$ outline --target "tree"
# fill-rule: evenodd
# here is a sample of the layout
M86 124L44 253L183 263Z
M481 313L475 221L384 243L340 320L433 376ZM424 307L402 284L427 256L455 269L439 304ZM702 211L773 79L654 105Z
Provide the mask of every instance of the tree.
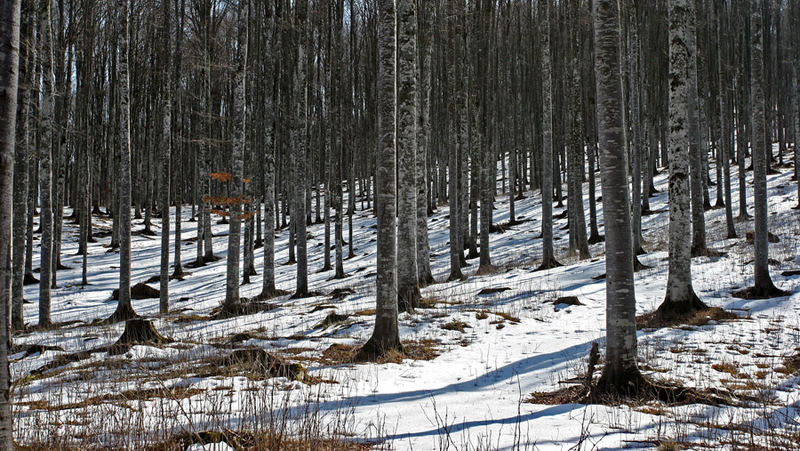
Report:
M620 79L619 20L617 0L594 0L595 61L597 94L597 109L604 223L606 240L606 362L597 388L602 393L629 394L641 386L644 380L637 366L637 345L635 310L635 293L633 279L633 262L632 231L629 212L628 165L623 133L621 83Z
M239 286L239 280L241 237L242 205L245 201L243 174L244 169L243 165L246 142L245 138L246 116L245 106L246 98L246 82L245 78L247 65L248 33L248 0L238 0L236 7L236 22L237 38L236 43L234 85L234 102L233 106L234 122L233 148L232 161L233 169L231 174L229 228L226 280L226 294L223 309L228 314L236 312L240 305Z
M129 90L128 55L129 23L128 17L130 5L128 0L117 0L116 5L117 22L119 38L117 69L117 79L119 95L119 146L120 150L119 197L120 270L119 292L117 309L107 321L111 322L117 322L126 320L137 316L132 306L131 299L131 172L130 115Z
M397 0L397 125L398 195L397 208L398 217L397 244L397 267L399 311L412 311L419 306L421 297L419 287L417 261L417 175L416 122L417 105L415 60L416 46L416 15L412 0Z
M11 305L11 282L12 270L11 266L12 214L15 141L19 58L20 12L20 0L11 0L0 3L0 300L4 306ZM14 449L13 436L11 398L11 378L8 355L11 345L9 321L9 309L5 306L0 311L0 450L10 450Z
M402 350L399 336L396 268L397 270L396 241L396 176L395 115L396 108L395 85L395 17L394 0L379 0L378 5L379 18L378 33L379 68L377 85L379 147L376 162L377 244L376 307L375 325L371 337L358 353L361 358L373 358L393 350Z
M53 216L52 193L52 157L54 121L53 58L53 36L51 24L51 0L41 0L39 4L39 27L41 38L42 92L40 98L40 138L39 175L40 189L39 196L41 205L40 224L42 231L40 253L39 312L39 326L50 327L52 269L53 265Z
M417 64L416 62L418 88L416 89L417 99L417 134L416 181L417 185L416 214L417 227L416 232L417 244L416 242L418 280L421 286L425 286L434 282L430 264L430 248L427 223L427 208L428 180L426 168L426 162L429 150L430 136L431 60L432 47L431 38L430 2L417 2Z
M170 185L171 177L170 162L172 142L171 138L172 128L171 120L172 108L172 87L169 82L170 78L169 64L172 57L172 45L173 45L170 21L171 12L170 7L171 0L162 0L164 21L163 27L164 39L167 44L164 52L162 64L163 89L162 96L162 125L161 148L161 178L160 197L162 225L161 230L160 291L159 313L164 314L169 313L169 261L170 251L169 247L170 219L169 209L170 203ZM178 250L181 245L180 241L176 238L175 246Z
M295 239L297 264L295 297L305 297L308 293L308 287L306 223L306 158L308 134L308 88L307 71L312 52L309 45L308 18L308 0L297 0L295 7L295 32L297 52L294 93L295 111L292 139L294 155L292 161L294 179L292 213L292 219Z
M11 321L13 330L20 330L24 329L23 306L23 296L25 277L27 208L29 184L28 178L30 151L33 142L34 134L31 125L31 118L35 45L34 36L34 8L32 2L26 2L20 33L20 55L24 55L24 59L19 66L20 70L18 86L18 97L19 103L15 118L20 130L20 137L15 148L13 207L13 276Z
M669 171L669 224L668 228L669 240L669 261L666 298L658 309L658 314L665 318L671 318L707 307L697 296L692 286L691 263L691 242L685 238L690 236L689 173L688 133L690 84L689 76L691 52L689 48L692 19L694 13L691 3L695 0L669 0Z
M542 270L562 266L555 258L553 242L553 217L552 213L553 191L553 130L552 69L550 39L550 22L549 17L551 0L545 0L539 4L543 5L541 15L542 83L543 116L542 123L542 185L541 189L542 203L542 262L538 269Z
M767 158L772 155L770 144L765 142L765 103L763 83L764 79L764 44L762 18L763 0L750 0L751 14L751 41L750 84L751 97L752 151L754 186L754 270L754 285L740 294L753 298L766 298L786 295L787 293L777 288L772 281L769 273L768 258L768 208L766 176L768 163Z

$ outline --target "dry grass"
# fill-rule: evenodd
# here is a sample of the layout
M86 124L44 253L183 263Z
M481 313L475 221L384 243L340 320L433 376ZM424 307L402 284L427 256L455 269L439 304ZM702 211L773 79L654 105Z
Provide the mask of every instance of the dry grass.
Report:
M636 318L637 329L656 329L668 327L689 326L704 326L713 321L719 322L737 320L742 318L735 314L718 307L710 307L710 308L693 312L685 316L681 317L665 319L656 311L641 315Z
M393 350L380 358L376 363L380 364L393 363L401 363L404 359L419 360L432 360L441 354L441 342L431 339L423 339L419 340L410 340L402 343L405 353ZM326 365L335 365L357 363L356 356L361 347L357 345L333 344L323 352L321 357L320 362Z

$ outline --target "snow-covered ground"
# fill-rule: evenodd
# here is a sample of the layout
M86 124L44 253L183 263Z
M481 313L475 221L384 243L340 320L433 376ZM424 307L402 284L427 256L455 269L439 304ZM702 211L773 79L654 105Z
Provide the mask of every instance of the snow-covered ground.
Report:
M706 303L739 313L743 320L638 332L641 366L651 378L676 380L689 386L723 388L754 399L735 406L661 406L540 405L524 402L533 392L558 390L562 381L582 374L592 342L603 343L605 332L605 281L602 243L591 246L592 260L582 261L566 256L566 218L555 222L557 256L565 266L535 273L541 253L539 192L527 194L517 205L517 218L525 221L502 233L491 233L491 261L501 269L495 274L476 277L477 260L470 260L466 281L439 283L422 290L435 306L400 316L401 338L406 341L432 340L439 357L382 364L336 364L320 356L333 344L353 345L365 342L373 328L375 220L370 211L355 211L353 236L356 256L343 262L349 278L332 281L333 271L322 272L323 225L309 226L309 287L319 295L303 299L275 298L275 310L223 320L204 318L224 299L225 259L194 270L183 280L169 283L173 314L158 318L158 299L133 300L135 311L153 320L158 331L175 341L162 347L136 346L118 357L99 352L40 374L35 370L59 357L114 343L124 327L88 324L111 315L117 303L108 299L118 283L119 254L107 252L108 236L89 246L89 286L81 288L76 226L65 221L63 264L72 268L58 272L59 287L53 291L52 321L70 324L54 330L15 334L14 345L39 344L61 348L12 356L16 440L43 440L56 435L83 445L137 446L136 441L156 441L173 432L271 425L278 417L291 424L317 424L319 434L375 443L378 449L550 449L651 447L674 441L714 447L754 444L790 448L800 441L798 373L784 367L784 358L800 355L800 276L781 276L782 271L799 268L800 218L794 207L798 202L791 167L780 174L770 176L770 229L781 241L770 245L771 271L775 284L793 294L783 298L750 301L733 298L730 293L752 284L752 247L743 239L753 222L736 222L739 239L725 240L724 209L707 211L708 246L725 253L722 257L695 257L692 267L695 290ZM637 312L651 312L664 298L666 278L666 171L656 178L657 195L650 200L654 214L643 217L646 254L639 259L651 268L636 273ZM204 372L197 369L236 348L256 345L306 365L314 383ZM447 207L441 205L429 221L433 269L438 281L449 274ZM133 236L133 283L158 275L160 237ZM278 288L294 291L295 265L286 265L288 230L276 232L276 265ZM190 209L183 208L183 263L194 261L196 223L188 221ZM36 325L38 286L25 287L25 321ZM241 287L241 295L249 298L261 292L261 253L257 249L254 282ZM227 225L215 225L214 254L225 257ZM494 222L508 221L508 196L498 194ZM347 318L325 328L316 326L333 311ZM552 304L560 296L577 296L583 305ZM341 299L328 295L333 289L347 287L355 291ZM466 323L463 332L441 328L456 321ZM110 218L95 218L97 228L110 228ZM249 332L233 345L224 345L234 334ZM491 294L477 294L484 288L508 288ZM733 198L738 199L734 167ZM597 204L602 234L602 203ZM747 194L752 207L752 185Z

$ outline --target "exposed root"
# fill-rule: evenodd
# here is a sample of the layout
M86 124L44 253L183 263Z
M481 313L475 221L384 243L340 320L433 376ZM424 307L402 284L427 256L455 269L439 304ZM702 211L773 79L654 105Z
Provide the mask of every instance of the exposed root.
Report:
M546 261L541 262L543 263L534 271L539 271L551 269L563 266L560 262L559 262L553 257Z
M250 315L262 312L267 312L273 310L279 306L273 303L259 301L257 297L252 300L245 298L240 298L240 301L232 306L224 306L212 313L211 317L216 320L227 319L239 316Z
M636 321L638 329L655 329L667 327L673 327L678 325L701 326L708 324L711 321L726 321L741 319L738 315L718 307L711 307L686 312L682 315L667 317L660 315L658 310L637 317Z
M770 287L757 287L755 286L746 288L732 293L732 296L737 298L750 300L759 299L767 299L786 296L792 293L779 289L773 285Z
M161 345L171 342L169 338L163 336L157 331L150 320L138 318L126 321L125 329L120 337L108 350L110 355L120 354L126 352L134 345L148 345L152 346Z

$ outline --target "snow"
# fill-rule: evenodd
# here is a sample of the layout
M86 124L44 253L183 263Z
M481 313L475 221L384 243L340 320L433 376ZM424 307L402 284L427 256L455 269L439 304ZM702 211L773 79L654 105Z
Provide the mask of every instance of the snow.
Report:
M223 320L194 320L187 315L206 315L224 299L225 259L191 270L185 280L170 282L171 315L158 318L158 299L132 301L137 313L152 318L158 331L176 341L164 347L136 346L119 357L100 352L41 377L30 377L32 371L60 356L112 344L124 327L88 324L111 315L117 304L108 298L118 283L119 254L107 251L108 237L89 245L89 286L81 288L76 226L64 220L63 263L72 268L58 273L60 287L53 291L52 321L80 323L49 331L32 331L14 335L15 344L44 344L63 348L30 355L11 355L17 441L55 434L88 443L119 443L119 436L127 436L126 446L156 439L150 434L235 426L284 415L284 425L317 419L321 433L374 443L378 449L541 449L653 447L662 439L721 445L726 440L747 440L751 430L760 444L777 444L767 437L798 434L800 392L798 376L777 371L785 358L800 352L800 276L781 277L780 272L799 267L800 220L792 207L798 203L791 169L769 176L770 229L781 241L770 245L772 279L791 296L768 300L732 299L731 293L752 283L752 247L742 239L753 222L736 222L739 239L725 240L724 209L706 212L708 244L726 256L693 258L694 289L706 303L738 312L744 320L639 332L639 355L644 372L654 378L678 380L689 386L721 388L738 386L737 393L749 393L764 401L732 406L659 406L538 405L524 402L533 392L559 389L562 381L583 373L591 342L603 343L605 331L605 287L602 243L590 246L594 258L582 262L566 255L566 219L554 222L556 253L564 267L534 273L541 254L539 193L528 192L516 205L518 218L527 221L491 238L492 261L502 269L495 274L476 277L477 260L464 270L469 280L435 284L423 290L423 296L439 301L434 308L400 316L402 340L435 339L441 354L433 360L378 364L328 364L317 359L331 344L361 344L371 335L373 316L363 311L374 308L374 216L358 208L353 221L355 257L344 262L349 278L331 281L332 271L321 273L323 225L309 226L309 288L321 294L305 299L275 298L276 310ZM242 331L255 334L236 347L255 345L299 359L314 377L337 382L308 385L279 378L258 382L242 376L169 376L170 368L189 367L226 351L215 345ZM649 268L636 273L637 313L653 311L664 297L667 270L666 251L656 251L639 257ZM667 216L665 171L654 180L660 193L650 200L654 214L643 217L645 249L665 249ZM439 281L449 274L447 207L441 205L429 221L433 273ZM57 407L106 394L145 389L197 389L188 397L109 401L69 409L43 410L37 402ZM133 236L132 281L136 283L158 274L160 238ZM294 291L295 265L286 265L288 230L276 232L276 274L278 288ZM38 286L25 287L25 320L36 325ZM241 296L252 297L261 291L261 249L257 249L254 282L241 288ZM214 254L225 257L227 225L214 225ZM494 222L508 221L508 196L497 195ZM352 316L344 324L315 328L332 311ZM194 237L197 228L184 207L183 239ZM583 306L552 305L553 299L577 295ZM195 242L183 242L183 264L194 261ZM455 318L469 325L463 333L440 328ZM337 301L324 294L347 286L355 293ZM187 449L233 449L224 442ZM489 295L476 294L486 287L510 289ZM733 200L737 199L736 168L732 166ZM94 225L108 229L111 219L97 218ZM118 429L121 424L137 424L137 433ZM602 204L598 203L598 216L602 232ZM734 373L713 369L735 367Z

